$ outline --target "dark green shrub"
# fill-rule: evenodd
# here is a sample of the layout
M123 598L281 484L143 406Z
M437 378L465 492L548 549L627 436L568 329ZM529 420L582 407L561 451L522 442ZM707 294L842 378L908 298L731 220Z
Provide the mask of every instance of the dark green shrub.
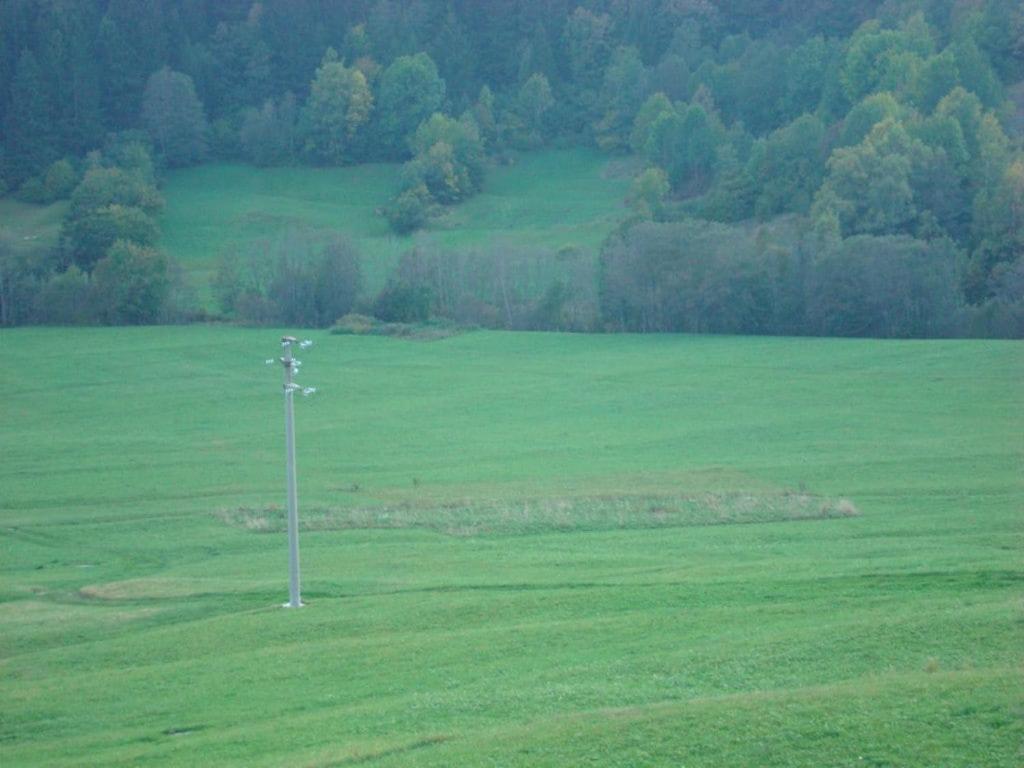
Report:
M811 332L826 336L913 337L917 338L955 335L959 330L962 302L956 279L957 252L949 241L924 241L902 236L883 237L860 236L850 238L819 256L811 271L807 300L808 319Z
M396 322L405 323L426 322L430 316L432 301L431 292L427 286L394 281L389 283L377 296L373 306L373 314L378 318L387 322Z
M163 310L170 286L168 258L155 249L120 240L113 244L106 256L97 263L92 273L94 290L100 315L108 323L117 325L130 324L150 324L156 322Z
M72 258L79 267L88 271L103 257L116 241L125 241L144 246L151 246L157 241L158 229L156 221L139 208L114 204L95 209L88 214L70 221L66 233L70 240Z
M435 209L435 203L425 184L421 183L401 192L386 208L384 213L392 229L399 234L407 234L426 225Z
M35 204L45 204L49 202L43 180L39 177L32 177L23 182L15 193L15 197L19 200L23 202Z
M312 231L290 231L273 242L257 242L246 254L228 253L221 258L214 281L214 290L223 312L248 324L259 325L278 323L308 327L327 327L354 307L362 287L361 257L350 241L339 238L323 238Z
M69 198L79 181L79 177L70 161L63 159L55 162L48 168L43 178L44 190L50 202Z
M35 322L53 325L77 325L93 323L99 319L95 299L88 275L72 265L65 271L52 276L36 295L33 316Z
M573 296L570 289L562 280L556 280L547 289L535 305L530 315L528 325L533 330L568 330L571 326L567 305Z

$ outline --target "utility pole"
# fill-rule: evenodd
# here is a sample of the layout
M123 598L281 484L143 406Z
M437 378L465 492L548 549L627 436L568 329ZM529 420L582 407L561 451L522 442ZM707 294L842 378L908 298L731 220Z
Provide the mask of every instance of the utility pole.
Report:
M284 352L280 360L284 369L284 380L286 459L289 557L289 601L284 607L296 608L301 607L298 531L298 512L294 420L294 393L300 390L305 397L316 392L314 387L303 388L294 382L294 377L298 372L301 362L293 357L292 350L294 344L299 343L300 349L305 349L312 345L311 341L298 342L295 337L285 336L280 340ZM266 363L273 363L272 359Z

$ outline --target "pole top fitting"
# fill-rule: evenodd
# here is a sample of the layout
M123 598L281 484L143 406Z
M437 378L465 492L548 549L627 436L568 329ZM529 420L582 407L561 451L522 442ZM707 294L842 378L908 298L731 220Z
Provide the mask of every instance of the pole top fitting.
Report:
M297 338L292 336L284 336L281 340L281 344L291 344L297 342Z

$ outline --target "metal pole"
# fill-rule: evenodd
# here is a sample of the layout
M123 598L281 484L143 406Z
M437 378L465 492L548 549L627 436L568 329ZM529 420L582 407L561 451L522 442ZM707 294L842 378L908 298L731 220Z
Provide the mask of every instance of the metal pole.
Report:
M288 607L296 608L301 606L300 589L298 533L298 513L294 424L294 393L295 387L293 383L294 361L292 354L292 345L297 340L292 337L283 337L282 342L285 351L282 360L284 371L285 426L286 432L287 476L288 529L289 545L289 600Z

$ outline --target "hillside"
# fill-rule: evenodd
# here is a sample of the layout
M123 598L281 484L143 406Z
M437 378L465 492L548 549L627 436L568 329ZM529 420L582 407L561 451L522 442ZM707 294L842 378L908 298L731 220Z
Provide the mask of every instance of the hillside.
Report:
M554 252L564 248L580 248L595 253L599 244L625 216L624 200L631 181L627 173L615 171L622 163L585 149L517 154L513 164L492 169L484 192L453 208L429 229L407 236L394 235L379 212L397 188L400 169L394 165L367 165L328 169L207 165L169 173L162 188L167 204L160 220L161 246L184 265L200 286L207 285L221 255L232 248L244 253L262 239L272 239L292 228L312 228L351 237L364 256L364 271L370 293L379 290L402 251L418 245L460 250L482 249L502 242Z
M215 316L251 325L327 326L352 311L388 322L429 321L511 329L903 337L1024 337L1024 138L1020 123L1024 8L1015 0L773 3L756 0L613 2L606 0L521 0L496 4L444 1L272 4L246 0L190 3L39 0L0 9L0 193L38 204L69 199L63 251L19 259L0 241L0 324L181 323ZM183 284L170 253L197 278L198 296ZM600 158L630 158L605 180ZM325 232L351 234L362 255ZM211 292L214 265L231 252ZM155 185L167 177L168 210Z
M433 343L315 335L301 377L321 391L296 403L305 609L281 610L287 591L280 369L262 364L278 348L275 332L195 327L152 329L21 329L0 331L5 355L32 363L32 381L11 365L0 371L6 410L0 438L0 622L0 728L5 764L29 767L73 764L191 766L685 765L689 766L960 765L1012 768L1019 764L1021 687L1020 598L1022 367L1021 345L1010 342L912 342L474 333Z

